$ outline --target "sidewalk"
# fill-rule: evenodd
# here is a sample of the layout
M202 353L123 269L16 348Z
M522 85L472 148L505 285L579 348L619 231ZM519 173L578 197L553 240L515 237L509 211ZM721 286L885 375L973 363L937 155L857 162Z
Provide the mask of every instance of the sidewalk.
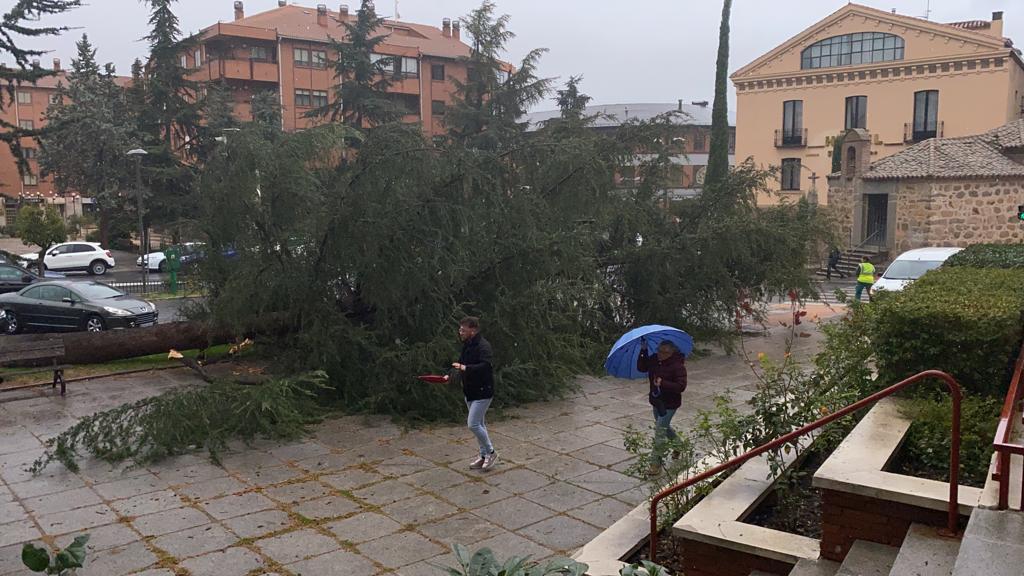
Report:
M450 543L492 548L498 556L531 555L536 559L572 553L647 497L640 481L624 474L630 456L622 447L622 432L629 424L648 428L651 419L644 381L580 377L580 391L567 399L513 409L511 416L488 426L502 462L489 474L467 470L477 448L461 425L407 431L380 419L354 416L329 420L318 426L312 438L288 444L261 443L224 456L222 468L196 454L144 469L118 471L96 461L86 461L78 475L53 465L36 479L22 469L42 452L42 443L84 415L194 382L185 369L103 379L71 386L64 400L42 391L0 397L0 575L23 573L19 558L22 542L43 539L65 546L77 532L92 535L84 576L168 576L185 571L194 576L239 576L262 573L361 576L389 573L405 576L441 575L431 564L450 565ZM755 388L745 359L717 351L689 365L690 385L674 424L682 430L694 422L698 409L712 409L714 394L731 389L738 403L750 398ZM782 355L784 331L775 329L770 336L747 340L749 352ZM794 353L805 356L816 351L822 336L808 323L812 337L798 339ZM833 313L823 306L807 316Z

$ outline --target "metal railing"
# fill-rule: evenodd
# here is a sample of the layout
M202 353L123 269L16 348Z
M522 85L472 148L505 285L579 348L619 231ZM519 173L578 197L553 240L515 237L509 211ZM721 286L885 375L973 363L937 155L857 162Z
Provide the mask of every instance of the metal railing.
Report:
M1010 468L1012 455L1024 455L1024 445L1011 443L1014 427L1014 416L1018 409L1024 389L1021 380L1024 373L1024 345L1017 358L1009 388L1001 413L993 444L994 450L997 456L995 468L992 473L992 479L999 482L998 501L998 509L1003 510L1009 508ZM1022 482L1022 496L1021 505L1024 510L1024 482Z
M728 461L718 465L661 491L652 498L650 506L650 560L657 563L658 506L661 500L730 469L740 465L764 453L781 447L828 424L866 407L915 383L932 378L942 380L948 388L952 401L952 435L950 459L950 480L947 525L942 534L950 536L956 536L958 524L958 505L960 437L961 389L956 380L944 371L928 370L912 376L833 413L762 445Z
M790 147L805 147L807 144L807 129L797 130L776 129L775 132L775 147L783 148Z
M128 294L143 294L164 292L168 292L170 288L168 282L164 280L158 280L150 279L145 284L141 281L131 281L111 282L105 283L109 286Z

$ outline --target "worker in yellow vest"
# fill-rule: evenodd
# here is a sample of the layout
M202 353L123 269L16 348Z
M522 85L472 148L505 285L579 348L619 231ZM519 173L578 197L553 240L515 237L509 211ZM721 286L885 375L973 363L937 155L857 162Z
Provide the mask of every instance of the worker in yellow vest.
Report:
M871 299L871 290L872 286L876 280L875 267L870 262L868 256L863 256L858 267L857 283L855 293L855 299L860 302L862 293L866 288L870 302Z

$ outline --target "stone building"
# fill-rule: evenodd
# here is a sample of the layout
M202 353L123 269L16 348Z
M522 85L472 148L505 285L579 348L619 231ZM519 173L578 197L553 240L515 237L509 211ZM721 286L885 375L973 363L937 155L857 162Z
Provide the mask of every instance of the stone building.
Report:
M1024 224L1017 219L1018 206L1024 204L1024 118L978 135L956 138L935 138L917 144L899 153L871 163L872 136L865 130L855 130L848 133L842 144L842 171L829 176L830 208L851 248L865 248L894 255L906 250L930 246L963 246L986 242L1008 243L1024 241Z

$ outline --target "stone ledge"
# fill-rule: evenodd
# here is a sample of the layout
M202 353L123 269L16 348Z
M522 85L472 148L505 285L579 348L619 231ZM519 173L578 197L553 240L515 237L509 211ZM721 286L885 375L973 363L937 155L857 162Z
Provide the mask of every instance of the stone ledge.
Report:
M887 397L876 404L818 470L813 479L813 487L854 494L881 500L892 501L932 510L945 511L948 503L949 483L884 472L900 447L912 422L899 413L899 400ZM958 494L959 512L968 516L979 504L982 494L982 489L960 485Z

